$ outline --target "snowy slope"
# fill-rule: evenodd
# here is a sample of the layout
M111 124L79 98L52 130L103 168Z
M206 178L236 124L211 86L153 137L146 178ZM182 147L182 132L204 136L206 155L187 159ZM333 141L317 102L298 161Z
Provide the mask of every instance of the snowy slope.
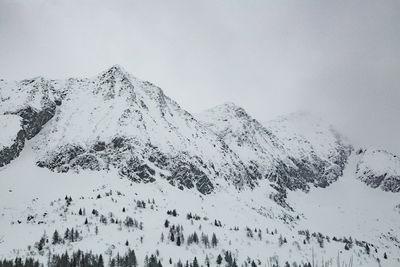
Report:
M319 178L318 185L323 187L331 183L343 174L343 170L352 149L351 145L327 123L319 118L307 113L297 113L286 116L284 116L273 121L266 122L264 125L268 129L281 141L290 158L297 162L304 162L308 163L306 168L309 168Z
M354 243L354 237L380 247L374 257L382 259L383 250L390 247L393 249L389 257L398 257L394 262L368 263L362 261L354 266L397 266L399 263L398 254L400 250L400 219L397 207L400 202L398 195L385 192L380 190L376 190L365 185L355 177L355 173L358 163L363 156L352 154L341 178L330 186L326 188L312 188L308 194L300 191L292 192L288 193L288 201L298 213L305 217L299 224L299 228L310 229L316 232L320 232L330 236L339 239L349 238L351 235Z
M50 81L48 81L41 77L36 77L38 78L24 80L19 82L0 80L0 114L15 114L20 116L24 120L22 120L26 138L30 139L40 132L43 125L51 119L54 115L57 103L58 105L60 101L55 98L54 89Z
M16 115L0 115L0 129L1 133L0 136L0 167L10 163L14 159L18 156L21 150L23 149L25 140L25 133L22 128L21 122L21 118Z
M379 188L385 191L400 192L400 158L396 155L395 155L383 150L365 149L367 150L360 150L360 159L357 164L356 177L362 181L366 184L374 188Z
M283 146L277 138L257 121L249 116L243 108L239 107L232 103L228 103L209 109L198 115L199 120L203 122L208 127L214 131L220 138L226 142L233 151L237 153L240 157L250 168L258 179L269 177L269 171L281 160L285 157L285 151L282 150Z
M13 115L1 115L0 118L0 129L2 129L2 133L0 136L0 149L2 149L6 147L9 147L13 145L18 133L21 129L21 120L19 116Z
M0 113L13 112L17 112L26 108L29 107L35 110L40 110L47 107L49 104L55 100L53 96L53 89L50 81L45 80L43 77L38 77L31 79L27 79L19 82L0 79L0 97L2 104L0 107Z
M126 179L120 179L115 171L54 173L47 169L37 167L31 159L35 153L31 147L35 140L30 140L20 157L0 173L0 258L32 256L46 263L49 254L60 253L80 249L104 254L105 258L124 252L129 248L134 249L141 267L146 256L157 252L164 267L169 265L169 257L175 265L178 259L192 261L195 256L202 265L207 255L212 266L217 266L216 259L219 254L223 255L225 251L231 251L239 266L251 259L263 266L270 266L277 263L282 266L286 263L323 262L328 266L337 266L337 261L355 266L378 266L377 259L385 266L396 266L400 258L398 212L393 209L399 199L382 191L377 191L365 186L353 177L356 159L351 159L349 167L342 179L327 188L311 188L310 192L296 191L288 193L288 201L295 211L287 211L268 198L268 194L272 189L262 180L257 188L238 191L229 186L205 196L194 190L180 190L163 180L158 180L153 183L132 183ZM215 232L219 244L214 247L201 243L187 244L190 233L203 233L209 237ZM62 234L68 229L78 229L80 237L73 242L67 240L60 244L50 244L55 230ZM180 246L170 240L169 231L164 225L166 219L173 225L183 225L184 241ZM127 215L142 223L142 229L124 226ZM45 233L49 241L41 251L35 245ZM199 215L199 220L187 219L188 213ZM166 214L171 209L177 209L177 217ZM146 208L138 207L137 200L146 202ZM348 251L344 248L351 238L352 242ZM66 195L71 197L71 203L63 199ZM78 215L79 208L85 211L85 215ZM222 226L215 226L214 220L220 221ZM369 244L370 252L366 253L365 244ZM388 255L388 259L383 259L383 253ZM94 208L99 215L91 213ZM304 234L308 229L310 237ZM111 223L117 219L120 223Z

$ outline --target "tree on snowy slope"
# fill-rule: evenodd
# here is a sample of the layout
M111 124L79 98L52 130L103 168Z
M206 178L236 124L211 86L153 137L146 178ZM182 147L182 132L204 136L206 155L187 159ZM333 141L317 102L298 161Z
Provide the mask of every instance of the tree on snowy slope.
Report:
M214 232L212 236L211 243L212 247L216 247L218 244L218 240Z
M61 241L61 239L57 230L55 230L53 234L52 240L52 244L55 244L53 245L60 243Z
M219 254L217 257L216 263L219 265L221 265L222 261L222 256Z
M146 264L146 259L145 262L145 267L162 267L162 265L160 261L158 260L157 262L157 258L153 253L148 260ZM147 255L146 257L148 258Z

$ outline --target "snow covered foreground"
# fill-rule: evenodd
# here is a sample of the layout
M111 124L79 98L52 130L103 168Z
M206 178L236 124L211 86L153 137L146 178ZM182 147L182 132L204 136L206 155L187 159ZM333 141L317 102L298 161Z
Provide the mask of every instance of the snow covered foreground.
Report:
M113 170L96 172L84 171L77 173L60 174L38 167L30 160L32 151L28 147L13 164L0 171L0 201L1 205L0 226L0 257L35 256L46 262L48 253L60 253L77 249L110 255L127 251L126 240L135 251L140 264L145 256L159 251L161 261L168 267L168 259L187 261L196 257L202 264L207 254L213 267L217 256L225 250L231 251L240 264L248 258L261 261L261 267L276 261L283 265L285 261L298 263L315 260L321 265L321 261L336 263L338 255L346 263L353 261L353 266L378 266L377 257L381 262L381 266L398 266L400 256L397 235L400 231L399 210L394 208L400 202L397 195L368 187L353 176L357 156L353 155L342 178L328 188L314 188L308 194L301 191L290 192L287 199L296 212L287 211L268 198L269 187L266 183L253 190L236 191L227 189L205 196L194 190L182 191L161 180L151 184L137 184L121 178ZM166 219L172 223L182 225L185 237L195 232L200 236L202 232L210 237L214 232L219 241L216 247L207 247L201 243L188 245L184 242L180 247L168 239L168 229L163 225ZM35 246L45 232L50 240L55 229L63 233L68 228L78 229L82 240L54 245L48 244L40 254ZM111 215L121 221L129 216L143 223L143 230L110 223ZM324 235L323 249L315 236L311 236L308 244L304 235L299 234L300 229ZM333 237L353 239L353 247L345 250L345 243L333 241ZM355 240L370 242L370 255L366 253L365 248L355 244ZM201 220L187 220L187 213L198 214ZM179 213L176 217L167 215L167 211L175 209ZM146 202L146 208L137 207L138 199ZM65 195L72 197L71 205L66 206ZM101 214L107 218L107 224L99 222ZM86 210L86 215L78 215L79 209ZM220 221L222 226L215 226L215 220ZM280 237L288 242L280 245ZM93 209L97 210L99 215L92 214ZM161 242L162 232L165 238ZM385 251L388 257L383 259ZM329 243L325 236L330 238Z
M245 110L231 103L220 105L194 117L168 97L155 85L135 78L117 65L92 78L58 81L38 78L15 82L0 81L0 122L1 126L0 169L0 259L34 257L46 265L51 255L81 250L103 255L106 263L118 254L123 255L129 248L134 249L141 267L147 255L156 254L163 266L176 266L178 262L193 262L194 258L202 265L216 266L218 257L231 252L237 266L297 266L307 263L318 266L400 266L400 164L397 156L378 150L359 150L355 153L347 141L328 125L305 114L295 114L262 124L247 114ZM220 265L228 265L224 258Z

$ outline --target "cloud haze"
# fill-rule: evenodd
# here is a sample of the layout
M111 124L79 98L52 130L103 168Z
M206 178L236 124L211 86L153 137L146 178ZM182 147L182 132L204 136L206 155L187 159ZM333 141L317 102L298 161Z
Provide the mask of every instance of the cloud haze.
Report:
M191 112L198 112L229 100L242 106L261 122L280 115L301 110L309 110L327 118L355 143L374 145L400 154L400 3L395 1L192 1L13 1L0 0L0 78L19 79L41 75L50 78L63 78L73 76L92 76L117 62L137 77L151 81L163 88L165 93Z

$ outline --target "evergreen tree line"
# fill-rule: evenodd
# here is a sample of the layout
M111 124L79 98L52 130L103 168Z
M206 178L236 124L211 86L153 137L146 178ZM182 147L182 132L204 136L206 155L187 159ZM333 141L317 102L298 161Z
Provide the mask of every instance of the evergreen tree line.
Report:
M189 220L193 219L195 220L199 220L202 218L198 215L196 214L192 214L191 212L187 214L187 219Z
M104 261L102 255L93 254L92 252L87 252L85 253L80 250L74 252L70 255L66 252L62 254L55 254L51 256L47 266L50 267L84 267L82 266L89 267L104 267Z
M104 267L105 265L104 260L102 254L94 254L91 252L84 252L79 250L70 254L67 252L60 254L54 254L50 256L46 266L51 267ZM134 250L129 249L123 256L117 254L117 256L110 259L109 267L137 267L138 264ZM27 258L24 260L18 257L13 260L6 260L0 261L0 267L39 267L44 266L32 258ZM144 267L162 267L161 263L152 255L145 265ZM154 261L156 261L158 265L154 265Z
M27 258L24 260L18 257L19 258L17 258L13 260L8 260L4 259L3 261L0 261L0 267L39 267L40 265L38 261L33 259L34 258Z
M177 247L178 246L184 245L185 239L183 232L183 226L181 225L170 225L170 222L166 219L164 224L165 228L169 228L168 238L171 242L176 243ZM198 244L201 242L206 248L212 247L216 247L217 246L219 242L214 232L213 234L210 242L209 238L207 234L201 233L200 239L198 235L195 231L193 234L189 234L188 238L187 239L187 245ZM165 234L161 233L161 241L164 242L164 235Z
M126 255L121 256L120 257L119 252L116 257L115 257L110 260L110 267L137 267L138 265L138 264L134 250L129 249L127 253L124 254Z
M325 236L321 233L315 233L315 232L310 235L309 231L307 230L302 230L298 231L299 236L300 235L304 235L305 239L303 240L303 244L304 244L310 243L310 236L314 237L318 243L321 248L324 248L324 243L325 239L328 243L332 241L330 240L337 242L341 242L345 244L344 247L345 250L349 250L354 247L353 246L354 244L360 247L365 249L365 253L370 256L371 251L371 247L374 248L375 253L379 253L376 247L372 244L365 241L361 241L356 239L353 240L352 236L348 237L338 238L335 236L333 236L332 240L329 236ZM384 252L384 257L385 259L385 254L388 255L385 253Z

